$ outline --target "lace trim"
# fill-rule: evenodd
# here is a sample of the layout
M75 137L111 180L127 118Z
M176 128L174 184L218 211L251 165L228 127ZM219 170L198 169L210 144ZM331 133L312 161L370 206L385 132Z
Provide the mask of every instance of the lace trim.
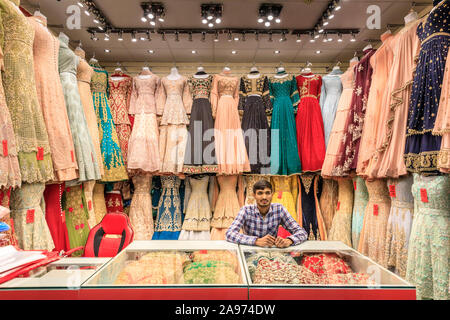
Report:
M183 171L184 173L191 174L211 173L217 173L218 171L218 165L201 165L197 166L193 165L188 165L190 166L184 166Z
M429 151L427 152L423 152L419 154L410 153L404 155L404 158L407 171L412 172L419 173L425 171L437 171L438 155L440 151Z
M421 135L427 133L429 133L433 131L433 129L418 130L412 129L408 129L408 132L406 136L407 137L414 135Z
M450 126L449 128L441 129L437 130L433 129L432 134L436 136L442 136L442 135L450 133Z
M282 78L280 78L270 77L269 79L271 83L283 83L287 81L291 81L292 79L293 78L289 75Z

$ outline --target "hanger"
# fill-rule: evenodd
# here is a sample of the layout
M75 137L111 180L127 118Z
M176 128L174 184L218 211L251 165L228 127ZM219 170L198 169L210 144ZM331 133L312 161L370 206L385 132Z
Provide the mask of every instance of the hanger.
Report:
M307 62L306 67L301 70L302 75L304 73L311 73L312 71L310 67L312 66L312 63L308 61Z
M82 48L82 43L80 39L78 46L75 48L75 51L78 51L83 50L84 51Z
M341 63L339 60L333 68L332 71L341 70L340 67Z
M354 56L350 61L350 63L354 62L358 62L359 60L358 56L357 55L357 51L355 51Z
M38 7L36 11L34 12L33 16L43 18L45 20L47 20L47 17L40 12L40 8Z
M98 61L95 57L95 52L94 52L92 58L89 60L89 64L92 66L96 67L101 68L101 67L98 62Z

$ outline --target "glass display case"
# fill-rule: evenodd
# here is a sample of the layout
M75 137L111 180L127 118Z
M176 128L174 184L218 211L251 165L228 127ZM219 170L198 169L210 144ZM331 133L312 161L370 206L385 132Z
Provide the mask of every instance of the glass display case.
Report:
M238 245L222 241L184 241L155 240L151 241L135 241L131 244L105 265L82 285L80 293L82 299L185 299L189 296L189 299L248 299L248 289L245 272Z
M82 284L106 263L112 258L68 258L61 259L44 266L39 267L20 277L15 278L0 285L0 300L5 299L79 299L79 290Z
M415 287L396 275L355 250L341 242L329 241L308 241L300 245L284 249L247 246L240 246L241 253L249 286L249 300L272 299L316 299L320 300L327 299L416 299Z

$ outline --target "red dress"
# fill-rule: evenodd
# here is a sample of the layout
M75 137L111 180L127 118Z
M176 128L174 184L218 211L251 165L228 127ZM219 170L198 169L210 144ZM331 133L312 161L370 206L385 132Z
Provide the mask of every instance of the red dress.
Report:
M296 77L298 91L301 99L298 108L296 118L297 140L299 155L303 171L320 171L324 161L326 149L325 145L324 128L323 120L319 102L321 90L322 82L321 76L310 73L308 74L300 75Z

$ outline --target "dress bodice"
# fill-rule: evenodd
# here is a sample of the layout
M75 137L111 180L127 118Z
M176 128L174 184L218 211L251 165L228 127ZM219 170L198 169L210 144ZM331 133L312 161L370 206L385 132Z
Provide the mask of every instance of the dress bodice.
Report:
M167 96L172 94L175 95L181 96L183 95L183 91L186 84L187 80L185 77L181 76L179 79L175 80L171 80L166 77L162 77L161 84L164 88Z
M130 77L124 76L124 79L119 80L115 80L111 78L109 80L110 94L109 98L112 117L115 124L129 124L129 120L127 106L128 98L130 94L132 82L132 78Z
M369 196L369 201L374 202L390 202L390 199L388 189L386 185L386 181L383 179L376 179L378 180L370 181L366 181L366 184Z
M330 96L340 96L340 95L342 91L342 84L341 79L339 76L335 75L327 75L322 78L323 84L325 88L327 97Z
M279 176L273 176L272 179L272 181L274 189L274 193L279 192L287 192L291 193L291 179L296 179L296 176L291 177Z
M412 192L419 211L423 214L433 214L437 210L442 211L439 213L450 217L450 180L449 175L425 177L414 172L414 182L412 186ZM428 202L422 202L422 194L427 198Z
M135 114L143 112L146 113L156 113L156 103L155 96L158 88L160 84L160 78L153 74L150 78L141 78L138 76L134 77L133 80L131 96L129 111L130 114Z
M107 94L108 90L108 74L105 70L97 68L93 68L94 72L92 76L91 83L91 89L92 93L96 92L100 93L104 93Z
M87 63L85 59L80 59L77 69L77 80L80 81L85 82L90 84L94 71L92 67Z
M181 179L176 176L162 176L161 179L162 188L165 189L171 189L174 195L179 193L179 189L181 184Z
M354 85L354 68L355 66L358 62L355 61L350 63L349 67L344 74L341 75L341 80L343 88L343 90L352 90Z
M296 93L298 97L298 91L296 87L296 81L293 75L291 78L288 74L288 76L281 78L271 77L269 78L271 93L272 98L287 97L293 98Z
M313 75L312 77L302 76L304 75L300 75L296 77L296 78L298 89L299 94L301 99L309 97L319 99L320 97L322 82L322 77L319 75Z
M414 202L414 198L411 191L413 182L413 176L411 175L397 179L388 179L387 184L391 197L392 203L396 203L397 207L407 205L407 207L412 207ZM395 194L393 193L395 189ZM395 197L392 196L395 195Z
M365 180L359 177L357 177L353 179L353 183L356 184L355 197L355 202L367 202L369 197L368 191L366 185Z
M53 73L54 68L58 66L59 43L58 39L49 32L48 29L41 24L36 17L32 16L33 17L28 17L29 21L33 26L35 30L35 34L33 47L34 59L34 63L38 64L42 67L52 68Z
M208 188L209 178L208 176L204 176L204 177L198 179L194 178L190 178L189 181L190 184L192 189L192 194L196 193L197 194L203 194L207 195L208 194L207 190Z
M33 45L35 33L33 26L29 22L25 16L21 13L19 8L14 1L5 0L1 0L0 3L1 14L1 18L4 40L4 51L8 51L9 42L18 42L22 45L24 44L32 47Z
M210 75L208 77L204 78L197 78L193 76L189 77L188 82L192 96L193 99L204 98L209 99L211 91L212 85L213 77L214 76Z
M229 175L231 176L225 175L219 175L221 176L217 176L217 178L220 188L220 192L222 192L226 191L231 192L229 191L236 193L236 189L238 177L237 175Z
M19 188L11 193L11 199L10 201L11 205L11 209L16 210L27 210L31 208L39 207L43 192L44 192L45 186L43 183L34 183L32 184L26 184L26 187Z
M420 23L417 28L417 34L422 43L423 43L430 37L434 35L438 36L438 33L447 33L446 37L449 37L448 33L450 33L450 0L446 0L441 3L431 12L426 21ZM437 36L436 41L441 41Z
M237 77L225 76L220 75L216 75L217 79L217 88L218 94L219 96L228 95L234 96L235 93L238 86L239 80Z
M60 42L59 53L58 63L59 67L59 73L70 73L75 75L76 77L77 72L77 68L80 58L77 56L75 54L68 46L67 38L60 36L59 39Z
M136 193L143 194L149 194L150 188L151 190L152 177L148 175L138 175L131 178L133 179L133 183L135 190L135 195Z
M240 93L244 95L251 95L255 94L260 95L265 95L269 94L268 83L268 79L266 76L260 75L260 77L256 78L249 78L247 75L241 78L241 80Z

